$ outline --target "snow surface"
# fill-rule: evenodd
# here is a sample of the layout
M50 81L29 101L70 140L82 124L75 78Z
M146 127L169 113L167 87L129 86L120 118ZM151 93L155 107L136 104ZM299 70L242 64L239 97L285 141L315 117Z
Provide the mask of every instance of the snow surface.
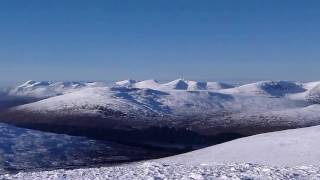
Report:
M320 85L320 81L314 81L316 82L312 82L302 83L302 85L305 89L309 90L319 85Z
M320 143L319 139L320 135L320 126L316 126L312 127L280 131L252 136L231 141L192 152L167 158L160 160L160 162L172 162L182 164L203 164L222 163L248 163L273 166L285 166L289 167L309 165L320 166Z
M131 86L137 82L138 81L134 80L128 79L130 80L125 80L116 82L115 84L119 86L126 86L130 87Z
M141 81L134 84L134 87L144 89L142 88L156 89L154 90L160 89L161 84L158 81L154 80L143 80L145 81Z
M240 139L207 148L184 154L161 159L119 166L95 168L68 170L63 169L51 171L34 172L26 173L22 172L12 175L8 174L0 176L0 178L9 179L92 179L320 179L320 155L319 151L320 143L318 139L320 132L320 126L269 133Z
M191 179L198 180L210 179L215 180L236 180L255 179L259 180L270 179L286 179L315 180L320 178L320 168L318 167L307 166L295 167L289 167L283 168L266 166L251 164L239 164L209 165L204 165L206 164L196 166L179 164L162 164L151 162L142 163L119 166L85 169L65 170L63 169L51 171L36 172L0 175L0 179L13 179L36 180L49 179L56 180L79 179L94 179L98 180L107 179L113 180L114 179L124 180L157 179L161 180L172 179L178 179L187 180Z

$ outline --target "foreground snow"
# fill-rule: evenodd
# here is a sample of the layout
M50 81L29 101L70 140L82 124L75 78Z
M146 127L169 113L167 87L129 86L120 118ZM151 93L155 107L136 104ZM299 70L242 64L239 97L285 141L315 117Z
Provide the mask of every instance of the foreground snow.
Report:
M167 158L160 160L160 162L172 162L184 164L209 164L213 162L226 163L244 163L248 162L258 164L274 166L296 166L311 165L320 166L320 139L319 141L320 133L320 125L312 127L282 131L262 134L235 140L218 145L213 146L188 153Z
M27 173L20 173L13 175L0 175L0 179L20 179L31 180L54 179L64 180L65 179L124 179L122 180L131 179L205 179L306 179L320 179L320 167L305 166L289 168L283 168L250 164L235 164L213 165L199 165L197 166L193 165L171 164L162 164L150 162L145 162L145 163L125 165L121 166L85 169L67 170L60 170L39 172Z
M236 140L207 148L184 154L161 159L118 166L85 169L65 170L63 169L51 171L35 172L22 172L17 174L0 176L0 179L92 179L320 179L320 155L319 151L320 143L318 139L320 132L320 126L264 134Z

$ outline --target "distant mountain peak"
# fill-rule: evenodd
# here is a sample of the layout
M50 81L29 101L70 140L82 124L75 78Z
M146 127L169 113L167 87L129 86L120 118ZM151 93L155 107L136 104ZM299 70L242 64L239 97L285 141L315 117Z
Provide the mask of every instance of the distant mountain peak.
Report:
M164 88L166 88L178 90L184 90L188 89L188 84L185 80L181 79L178 79L174 80L165 84L164 83Z
M118 81L114 84L121 86L131 86L135 83L137 83L137 81L132 79L128 79L126 80Z

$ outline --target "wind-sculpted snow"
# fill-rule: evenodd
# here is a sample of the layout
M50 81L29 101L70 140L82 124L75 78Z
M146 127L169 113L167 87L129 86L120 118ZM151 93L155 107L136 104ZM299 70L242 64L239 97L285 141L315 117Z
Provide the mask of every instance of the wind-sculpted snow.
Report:
M0 175L7 172L28 171L76 167L104 165L107 164L152 158L166 154L162 152L147 150L130 146L121 145L113 142L92 140L82 137L77 137L65 135L61 135L20 128L3 124L0 124Z
M196 165L156 163L152 162L146 162L144 163L132 164L128 165L109 167L84 169L66 170L63 169L51 171L36 172L12 174L0 175L0 179L13 179L36 180L49 179L56 180L79 179L98 179L96 180L113 179L125 180L129 179L133 180L148 179L157 179L161 180L172 179L192 179L199 180L210 179L214 180L219 179L241 180L250 179L256 180L269 179L299 179L303 180L312 179L320 179L320 168L311 166L291 167L279 167L265 166L247 163L245 164L227 164L205 165L207 164Z

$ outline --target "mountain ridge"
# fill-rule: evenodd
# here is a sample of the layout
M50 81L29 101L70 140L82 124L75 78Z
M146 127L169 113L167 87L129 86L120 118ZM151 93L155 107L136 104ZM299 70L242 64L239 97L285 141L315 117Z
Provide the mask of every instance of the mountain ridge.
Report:
M202 138L208 139L222 135L233 135L230 137L247 136L267 132L303 127L320 124L320 106L317 99L319 94L318 87L314 83L302 84L293 82L277 81L264 81L225 89L211 90L188 90L189 85L197 84L197 82L179 79L168 83L161 84L153 80L141 81L144 88L138 88L134 85L140 82L135 82L130 85L98 86L88 85L71 91L67 91L55 96L3 110L0 114L0 121L34 128L58 126L64 132L71 128L78 129L83 133L85 127L90 128L88 132L92 133L95 128L120 134L126 134L130 132L139 134L139 138L144 139L143 134L137 131L150 131L149 138L155 138L160 135L152 134L152 129L156 132L164 131L168 133L168 139L174 139L175 134L192 134L199 137L196 141ZM146 87L146 85L160 85L156 87Z

